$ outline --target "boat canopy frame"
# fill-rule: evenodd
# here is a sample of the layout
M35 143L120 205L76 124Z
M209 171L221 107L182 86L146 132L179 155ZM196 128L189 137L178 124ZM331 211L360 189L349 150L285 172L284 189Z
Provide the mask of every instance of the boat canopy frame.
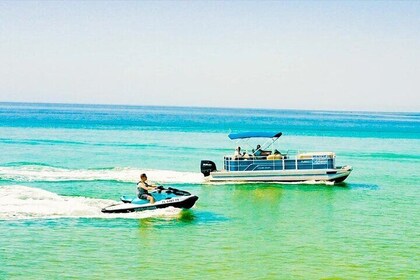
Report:
M232 140L236 140L236 144L237 143L241 142L246 144L249 148L253 150L253 146L249 145L248 140L252 138L269 138L269 140L265 141L261 146L259 149L252 151L253 156L258 150L270 149L269 148L281 137L282 133L283 132L263 131L264 132L258 131L260 132L249 132L235 133L231 133L227 136Z

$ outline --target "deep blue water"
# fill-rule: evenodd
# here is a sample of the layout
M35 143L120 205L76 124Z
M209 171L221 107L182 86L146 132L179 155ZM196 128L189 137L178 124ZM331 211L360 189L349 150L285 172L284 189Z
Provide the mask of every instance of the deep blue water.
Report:
M145 130L199 132L217 132L267 130L278 130L290 135L364 137L395 138L419 138L420 132L420 113L351 112L319 111L249 109L170 107L102 105L44 104L15 103L0 103L0 127L17 127L94 129L109 130Z

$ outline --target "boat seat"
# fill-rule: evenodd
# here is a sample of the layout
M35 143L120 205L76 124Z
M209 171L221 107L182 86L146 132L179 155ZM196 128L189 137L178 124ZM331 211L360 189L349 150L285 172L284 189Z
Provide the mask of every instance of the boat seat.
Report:
M268 158L265 156L255 156L255 158L253 159L258 160L265 160Z
M282 155L278 154L275 154L267 156L267 160L280 160L282 159Z

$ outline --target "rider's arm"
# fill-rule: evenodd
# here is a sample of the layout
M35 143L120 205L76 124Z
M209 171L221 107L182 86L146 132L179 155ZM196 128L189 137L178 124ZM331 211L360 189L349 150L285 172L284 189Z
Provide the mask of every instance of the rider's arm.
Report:
M157 186L149 184L147 185L142 182L142 188L146 190L154 190L156 187Z

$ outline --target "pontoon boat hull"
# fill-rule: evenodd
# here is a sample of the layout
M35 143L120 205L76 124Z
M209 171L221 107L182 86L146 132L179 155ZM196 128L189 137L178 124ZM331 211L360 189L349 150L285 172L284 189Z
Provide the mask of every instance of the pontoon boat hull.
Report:
M314 182L333 182L337 183L342 182L349 176L352 170L352 166L346 166L334 169L292 170L275 170L253 171L211 171L209 176L205 177L207 181L214 182L303 182L307 181Z

